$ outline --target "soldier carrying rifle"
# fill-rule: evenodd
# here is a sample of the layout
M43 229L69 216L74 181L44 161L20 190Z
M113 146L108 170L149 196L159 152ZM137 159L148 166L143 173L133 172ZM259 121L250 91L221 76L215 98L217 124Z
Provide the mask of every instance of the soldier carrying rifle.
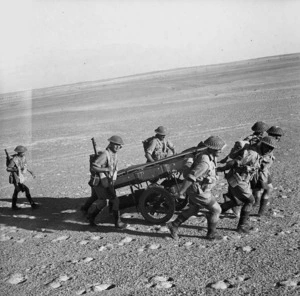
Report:
M114 135L108 139L109 143L107 147L104 151L98 152L95 147L95 142L93 141L95 153L95 158L91 161L90 165L91 177L89 184L92 188L92 192L96 194L97 198L96 202L96 206L94 210L88 213L89 208L96 198L92 195L81 208L82 211L87 213L87 217L89 221L91 226L96 226L95 221L96 216L98 215L107 204L107 200L111 200L113 204L112 211L114 219L114 223L116 228L124 229L128 226L121 221L120 217L119 204L119 200L114 189L114 180L116 180L118 168L117 166L118 162L117 153L124 143L121 137Z
M25 155L27 148L19 144L14 150L18 154L14 154L11 159L6 150L5 150L7 158L7 171L11 173L9 179L11 184L13 184L15 188L12 198L12 210L17 210L21 209L17 205L18 192L25 192L26 197L30 204L33 210L39 206L33 201L31 196L29 188L24 184L26 172L29 172L34 179L35 177L34 173L27 168L27 163Z

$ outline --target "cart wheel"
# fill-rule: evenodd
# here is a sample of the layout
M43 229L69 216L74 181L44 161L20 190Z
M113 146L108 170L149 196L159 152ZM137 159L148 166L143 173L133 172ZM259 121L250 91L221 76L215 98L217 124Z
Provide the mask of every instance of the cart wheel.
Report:
M140 211L145 220L151 223L155 224L159 224L164 223L170 220L174 213L175 209L175 201L171 194L164 189L160 187L152 187L145 190L142 195L139 201L139 205Z

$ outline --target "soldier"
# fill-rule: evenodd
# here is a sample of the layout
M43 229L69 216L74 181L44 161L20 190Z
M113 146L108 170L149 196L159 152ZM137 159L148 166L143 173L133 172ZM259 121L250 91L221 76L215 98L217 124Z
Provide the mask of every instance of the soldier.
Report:
M270 202L271 197L270 196L273 190L272 179L270 173L270 169L275 159L273 152L274 148L276 148L273 137L265 136L260 142L255 149L260 155L260 166L252 182L252 186L253 192L255 199L255 206L259 204L258 216L262 216L265 212Z
M96 206L94 210L87 216L91 226L96 226L95 221L96 217L107 204L107 199L113 202L112 212L113 214L115 227L121 229L127 228L127 225L121 221L120 217L119 204L119 200L115 192L113 185L113 181L116 180L118 167L117 168L118 161L117 157L117 153L122 147L124 143L121 137L114 135L108 139L109 143L105 151L99 153L94 161L91 165L92 178L90 183L97 196Z
M264 135L264 131L265 133L268 129L269 128L267 124L261 121L259 121L255 123L251 128L253 132L254 133L250 135L243 140L249 142L251 146L254 146L258 144Z
M271 126L267 131L268 136L270 136L274 138L275 138L275 140L279 142L281 139L281 138L284 134L283 130L278 126Z
M12 178L12 182L15 188L14 191L12 198L12 210L18 210L20 209L17 205L18 194L21 190L21 192L25 192L26 197L30 204L33 210L34 209L38 207L38 206L33 200L31 196L29 188L24 184L25 179L24 174L28 173L27 172L28 170L34 179L35 177L34 173L27 168L27 163L25 155L27 148L21 145L19 145L13 150L18 153L14 155L13 156L7 168L7 171L11 173Z
M220 206L211 192L211 190L216 184L217 177L216 170L217 158L225 145L225 142L219 137L215 136L211 136L203 142L207 148L204 152L198 155L191 168L187 174L179 192L179 198L183 199L185 198L184 193L186 192L189 197L189 207L181 213L173 222L167 223L167 227L169 228L172 238L178 239L178 227L190 217L193 215L197 214L200 208L204 208L208 210L207 219L208 229L206 237L208 240L221 239L221 237L216 234L216 228L221 210Z
M156 134L155 136L147 139L148 140L143 141L145 153L145 156L147 160L147 162L153 162L160 159L166 158L168 155L169 150L174 154L176 153L175 148L171 141L165 139L167 133L165 128L162 126L160 126L155 130Z
M250 181L258 169L260 164L259 162L260 156L257 152L251 149L246 149L241 151L241 152L234 160L228 161L224 167L218 167L216 171L221 172L230 171L226 174L226 178L228 182L228 192L226 195L231 199L221 204L222 213L237 206L242 206L239 220L237 230L240 233L250 233L250 227L248 224L249 217L252 207L254 203L254 199L250 185Z

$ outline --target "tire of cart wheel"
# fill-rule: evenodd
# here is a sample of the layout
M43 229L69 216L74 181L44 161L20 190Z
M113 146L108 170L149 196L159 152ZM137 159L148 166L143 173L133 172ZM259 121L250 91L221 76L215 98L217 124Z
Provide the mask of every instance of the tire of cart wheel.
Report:
M149 222L154 224L158 224L165 223L171 219L175 211L175 201L171 194L163 188L159 187L152 187L147 189L143 192L143 193L139 201L139 208L141 213L145 220ZM157 218L151 216L147 210L147 206L146 204L147 202L151 202L151 196L156 197L154 196L159 196L160 194L162 199L161 201L165 203L168 207L167 211L163 217Z

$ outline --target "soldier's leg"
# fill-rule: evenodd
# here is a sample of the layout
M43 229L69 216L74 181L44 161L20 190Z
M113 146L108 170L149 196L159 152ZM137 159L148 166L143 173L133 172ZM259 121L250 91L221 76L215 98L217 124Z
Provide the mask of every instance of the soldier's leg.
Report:
M229 210L237 206L239 206L238 205L237 201L232 192L232 187L230 186L228 187L228 191L225 195L224 200L225 202L222 204L221 205L222 214L226 213Z
M112 211L114 219L114 223L115 227L119 229L123 229L127 228L128 225L125 223L121 221L119 207L119 199L116 195L116 197L114 197L113 202Z
M190 217L197 214L200 208L201 207L195 204L190 200L190 204L189 204L187 209L185 210L180 214L178 216L173 222L170 222L166 224L170 231L171 235L173 239L178 239L178 227L183 223Z
M251 211L255 200L254 199L253 195L252 195L248 197L243 206L241 210L241 213L238 225L237 230L239 233L248 233L250 232L249 217Z
M80 210L85 214L87 214L89 209L91 206L97 199L98 198L95 190L94 187L91 187L91 195L85 202L83 206L81 206Z
M18 192L19 193L21 191L18 185L15 184L14 187L14 191L12 197L12 208L13 210L17 210L20 209L17 205Z
M106 189L101 186L98 186L94 187L96 195L97 195L97 199L95 203L96 206L95 207L89 214L88 212L87 218L91 226L96 226L95 221L96 217L102 210L107 204L108 195Z
M218 235L217 236L216 229L218 220L222 210L221 211L221 206L216 201L212 201L212 203L207 206L205 206L209 211L209 213L207 215L207 224L208 228L207 235L207 239L212 240L218 239L222 239L222 237Z
M34 202L31 196L29 188L24 184L23 183L23 188L25 192L25 195L28 201L33 209L37 208L38 205Z
M266 184L265 188L264 189L261 197L260 206L258 213L259 216L261 216L266 212L267 208L270 204L271 200L271 194L273 190L273 188L272 184Z
M255 202L253 206L256 207L260 205L262 193L263 191L259 189L253 189L253 194L255 201Z

